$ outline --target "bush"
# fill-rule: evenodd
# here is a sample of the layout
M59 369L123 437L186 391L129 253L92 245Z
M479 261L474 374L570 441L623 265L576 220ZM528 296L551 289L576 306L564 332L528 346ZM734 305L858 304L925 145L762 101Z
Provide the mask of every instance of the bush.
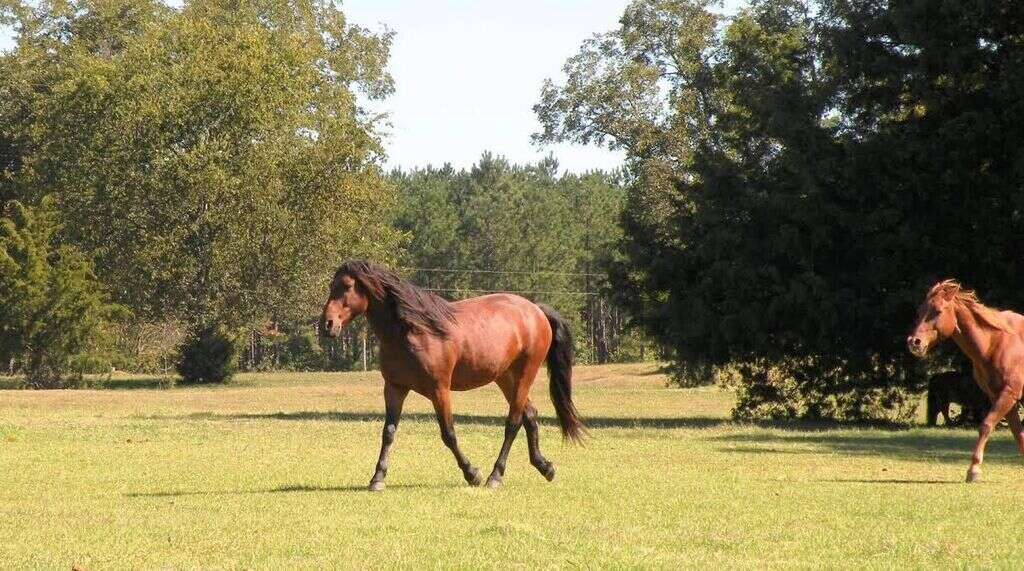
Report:
M718 369L712 365L704 364L697 364L678 361L669 361L663 368L664 372L668 373L669 377L669 384L673 384L682 388L690 388L715 384L719 382Z
M734 365L727 384L737 389L737 401L733 413L735 419L751 421L772 421L800 419L855 422L878 424L906 425L912 422L920 399L918 394L906 387L917 384L909 379L897 379L894 371L883 368L868 375L854 375L849 372L858 368L827 364L811 359L793 359L782 362L762 360Z
M31 208L16 201L7 204L0 222L0 363L19 362L28 386L34 388L61 388L69 386L85 386L84 373L110 371L110 322L124 312L120 307L109 303L95 275L91 261L75 248L57 245L55 235L60 228L51 200L45 198L38 207Z
M199 328L183 342L179 350L180 355L177 369L183 384L223 383L229 380L237 370L237 361L238 351L234 338L218 326L204 326Z

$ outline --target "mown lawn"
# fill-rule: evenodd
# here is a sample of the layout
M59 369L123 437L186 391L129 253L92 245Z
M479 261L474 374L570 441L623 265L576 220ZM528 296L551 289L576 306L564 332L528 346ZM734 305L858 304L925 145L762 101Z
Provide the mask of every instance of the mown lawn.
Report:
M515 443L503 490L469 489L440 440L429 402L411 395L392 458L387 492L364 492L378 451L382 409L377 374L244 375L236 386L207 389L128 389L91 391L0 391L0 568L190 568L453 567L469 569L507 567L666 568L719 566L750 568L833 567L1019 567L1024 548L1020 533L1024 519L1024 466L1004 428L992 440L981 484L962 485L973 431L936 429L896 430L741 426L727 421L732 395L715 388L684 390L669 387L651 364L578 368L576 400L594 436L585 449L563 445L552 422L546 378L535 387L535 399L546 421L540 443L559 471L554 483L546 483L527 462L525 437ZM464 450L485 474L500 447L504 405L495 387L456 395L457 431Z

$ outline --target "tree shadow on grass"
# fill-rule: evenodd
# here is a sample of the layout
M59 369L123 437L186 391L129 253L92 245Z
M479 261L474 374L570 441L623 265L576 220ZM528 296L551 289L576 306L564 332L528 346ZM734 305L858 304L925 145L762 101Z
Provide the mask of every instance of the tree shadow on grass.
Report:
M710 429L728 426L743 428L760 428L786 432L813 433L830 433L837 430L863 428L876 429L883 433L908 432L905 426L892 424L846 423L831 421L734 421L729 418L714 416L658 417L623 417L589 416L584 415L582 419L587 427L593 429L613 428L636 429ZM244 421L255 420L362 422L384 422L384 414L377 412L314 411L291 411L266 413L232 413L197 412L185 415L151 415L137 417L150 420L184 420ZM505 415L454 414L455 425L505 426ZM407 413L402 414L402 422L418 422L437 423L434 413ZM538 420L541 424L547 426L558 426L557 418L542 415Z
M785 450L789 453L824 454L840 454L850 456L875 456L909 460L925 460L962 463L968 462L976 439L974 432L964 431L941 433L934 431L909 430L905 431L874 431L853 430L844 432L806 433L761 432L757 433L733 433L713 437L714 440L723 444L722 451L746 454L757 453L770 454ZM999 431L989 440L985 462L1008 463L1021 463L1020 456L1008 431Z
M367 485L337 486L305 485L289 485L266 489L240 490L192 490L141 492L129 492L122 495L126 497L135 498L154 498L200 496L241 495L287 493L320 492L367 492ZM466 486L462 484L453 484L449 485L421 483L417 484L388 484L387 489L446 489Z
M932 479L928 480L902 479L872 479L836 478L832 479L817 480L818 482L829 483L848 483L871 484L877 484L922 485L963 485L963 480L936 480Z
M203 412L180 416L147 416L142 418L157 420L179 420L183 419L240 421L259 420L356 422L384 422L384 415L379 413L328 411L297 411L293 412L225 414ZM588 428L597 429L607 428L648 429L707 429L729 424L729 420L724 418L700 416L695 417L638 418L614 417L584 417L584 423ZM455 425L470 425L503 427L505 423L505 415L488 415L454 414ZM401 422L426 423L436 423L436 416L431 413L404 413L401 418ZM558 426L557 419L550 417L540 417L539 422L546 426Z

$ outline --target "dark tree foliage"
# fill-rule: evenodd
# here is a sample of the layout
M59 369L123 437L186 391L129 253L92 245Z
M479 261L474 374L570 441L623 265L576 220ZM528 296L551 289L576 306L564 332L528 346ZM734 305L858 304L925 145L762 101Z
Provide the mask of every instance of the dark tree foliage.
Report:
M1024 145L1024 9L1014 3L889 2L768 0L753 3L713 36L695 43L683 18L702 22L701 2L633 2L620 29L608 37L623 48L604 52L607 62L626 54L664 76L658 85L671 87L655 141L686 141L682 145L642 147L645 152L629 154L631 167L638 173L625 218L624 259L612 269L621 298L680 364L738 365L740 396L736 414L749 416L906 419L913 408L902 388L917 388L920 379L902 344L926 285L939 278L955 277L976 288L990 304L1024 309L1021 266L1015 251L1023 232ZM579 106L565 103L597 96L578 86L599 83L568 64L566 86L548 85L538 107L548 140L581 138ZM640 16L673 33L629 47ZM612 136L628 140L635 131L622 130ZM681 105L691 93L696 105Z

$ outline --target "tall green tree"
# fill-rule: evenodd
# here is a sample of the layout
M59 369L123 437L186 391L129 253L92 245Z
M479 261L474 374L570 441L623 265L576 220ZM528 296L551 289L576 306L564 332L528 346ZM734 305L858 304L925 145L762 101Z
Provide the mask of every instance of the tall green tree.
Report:
M335 3L310 0L296 2L192 0L175 9L150 0L83 0L21 5L16 49L0 58L3 69L12 71L0 83L19 105L0 106L0 125L24 149L13 183L16 195L30 201L51 193L65 223L62 238L93 254L99 274L116 297L147 319L177 318L199 325L218 323L234 326L270 316L304 316L314 311L331 268L343 257L360 255L387 259L398 239L387 223L395 194L380 172L382 149L377 132L378 118L361 107L358 94L372 100L388 96L393 84L385 69L391 38L350 24Z
M1024 307L1018 265L1008 253L1020 235L1021 131L1015 110L1021 109L1022 14L1008 3L987 4L769 0L755 2L718 29L705 2L639 0L628 6L619 29L589 42L567 65L565 84L547 84L536 109L545 126L541 140L607 141L627 149L635 178L624 220L623 261L612 269L623 299L679 363L744 364L738 414L856 418L883 416L905 418L911 406L899 387L913 387L916 379L901 342L925 286L938 277L955 276L978 288L991 303ZM621 76L634 91L608 88Z
M14 200L7 204L0 219L0 361L6 366L13 361L25 375L29 385L38 388L58 388L70 380L78 379L103 356L106 327L122 311L109 303L88 259L73 247L59 245L54 237L59 228L52 200L46 198L38 208L30 208Z

